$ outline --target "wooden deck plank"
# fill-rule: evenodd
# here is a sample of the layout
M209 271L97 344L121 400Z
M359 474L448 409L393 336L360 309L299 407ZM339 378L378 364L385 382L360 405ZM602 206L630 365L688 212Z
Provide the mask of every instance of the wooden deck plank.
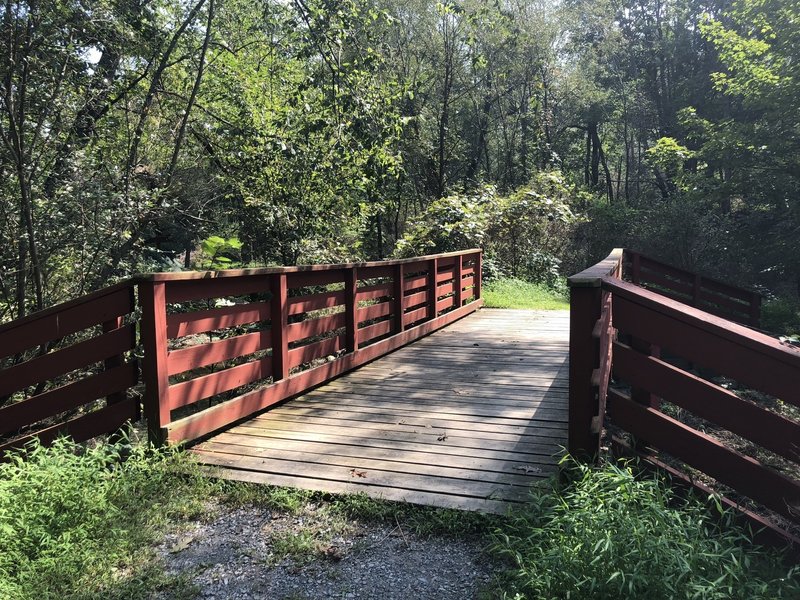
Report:
M529 486L554 472L566 441L568 346L568 312L483 310L404 348L218 434L194 448L196 457L222 477L338 493L362 492L376 498L497 513L526 498Z
M392 440L380 438L351 437L340 435L330 435L313 432L304 432L293 430L273 430L241 427L236 429L236 435L269 440L279 445L285 441L298 441L308 443L328 443L335 452L340 445L387 449L402 454L419 452L441 456L448 456L464 458L488 458L509 461L539 464L543 461L546 465L552 457L553 447L550 443L531 444L529 448L516 448L510 451L493 448L489 449L485 447L471 448L456 447L451 445L433 445L429 443L421 443Z

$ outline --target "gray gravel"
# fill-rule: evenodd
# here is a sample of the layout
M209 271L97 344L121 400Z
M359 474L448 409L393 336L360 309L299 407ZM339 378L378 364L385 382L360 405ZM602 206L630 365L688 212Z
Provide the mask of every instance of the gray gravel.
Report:
M356 599L405 600L486 598L486 588L492 574L492 563L482 552L481 544L474 540L439 536L420 538L403 529L401 524L393 526L368 524L332 519L313 507L297 516L266 509L249 507L235 510L223 510L213 521L190 524L180 532L169 535L158 549L170 573L187 575L200 591L197 598L208 599ZM281 550L281 542L302 533L312 550L292 556Z

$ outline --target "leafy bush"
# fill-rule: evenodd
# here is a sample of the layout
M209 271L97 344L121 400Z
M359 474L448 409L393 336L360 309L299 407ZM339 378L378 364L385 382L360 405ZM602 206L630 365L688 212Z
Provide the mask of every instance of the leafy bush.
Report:
M0 598L24 600L28 598L123 598L150 597L154 588L170 583L149 548L170 519L200 513L207 483L199 477L184 476L189 466L187 459L174 450L154 451L145 447L134 448L126 461L120 462L123 446L101 445L89 450L68 441L58 440L50 449L32 444L25 454L11 455L9 462L0 464ZM181 593L179 586L170 590L172 598Z
M796 300L785 298L778 298L765 302L762 307L761 320L762 327L767 330L775 333L784 334L796 334L800 333L800 303Z
M497 275L554 285L560 276L561 257L568 252L573 228L582 218L575 212L575 206L586 199L586 195L569 186L559 171L545 171L536 174L530 184L506 196L498 196L495 187L486 186L471 194L449 196L432 202L417 222L413 223L408 232L398 243L395 254L399 256L410 256L482 247L485 252L485 263L493 266Z
M495 531L493 550L513 564L507 583L506 598L635 599L646 598L650 600L681 598L715 599L796 598L800 595L800 569L783 564L778 554L750 546L746 533L731 523L728 515L714 515L707 504L693 497L682 499L673 494L665 483L657 479L637 479L630 468L608 465L598 469L570 464L568 483L561 487L555 482L551 488L536 489L530 502L513 516L509 527Z

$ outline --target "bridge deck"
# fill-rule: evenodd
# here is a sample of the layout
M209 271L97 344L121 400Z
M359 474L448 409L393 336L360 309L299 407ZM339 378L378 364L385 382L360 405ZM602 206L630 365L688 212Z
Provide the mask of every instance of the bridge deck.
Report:
M193 449L202 463L220 467L221 477L332 492L362 492L377 498L490 512L503 512L508 504L525 498L529 484L554 472L560 448L566 445L567 417L568 312L482 310L434 334L217 435Z

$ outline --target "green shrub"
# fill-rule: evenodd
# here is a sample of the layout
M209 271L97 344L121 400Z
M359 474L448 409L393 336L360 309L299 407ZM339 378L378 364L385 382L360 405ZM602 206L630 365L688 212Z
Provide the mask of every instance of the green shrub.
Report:
M154 558L151 544L163 531L163 526L171 520L200 513L203 505L205 479L184 474L192 469L186 458L175 450L156 451L143 447L102 445L89 449L60 439L50 449L32 444L24 454L11 455L9 462L0 463L0 598L124 598L149 597L156 587L172 584L170 597L181 596L180 582L170 581ZM132 454L123 462L119 461L123 448Z
M800 598L800 570L784 566L778 554L751 546L745 533L731 523L728 515L713 514L710 506L696 498L682 499L674 495L664 482L653 478L637 479L630 468L608 465L598 469L577 465L569 465L569 483L536 489L529 503L513 515L509 526L495 531L493 550L512 563L503 594L505 598L636 599L654 600L680 598L715 599Z
M800 302L785 298L777 298L764 303L761 314L761 324L763 328L777 334L796 334L800 333Z

